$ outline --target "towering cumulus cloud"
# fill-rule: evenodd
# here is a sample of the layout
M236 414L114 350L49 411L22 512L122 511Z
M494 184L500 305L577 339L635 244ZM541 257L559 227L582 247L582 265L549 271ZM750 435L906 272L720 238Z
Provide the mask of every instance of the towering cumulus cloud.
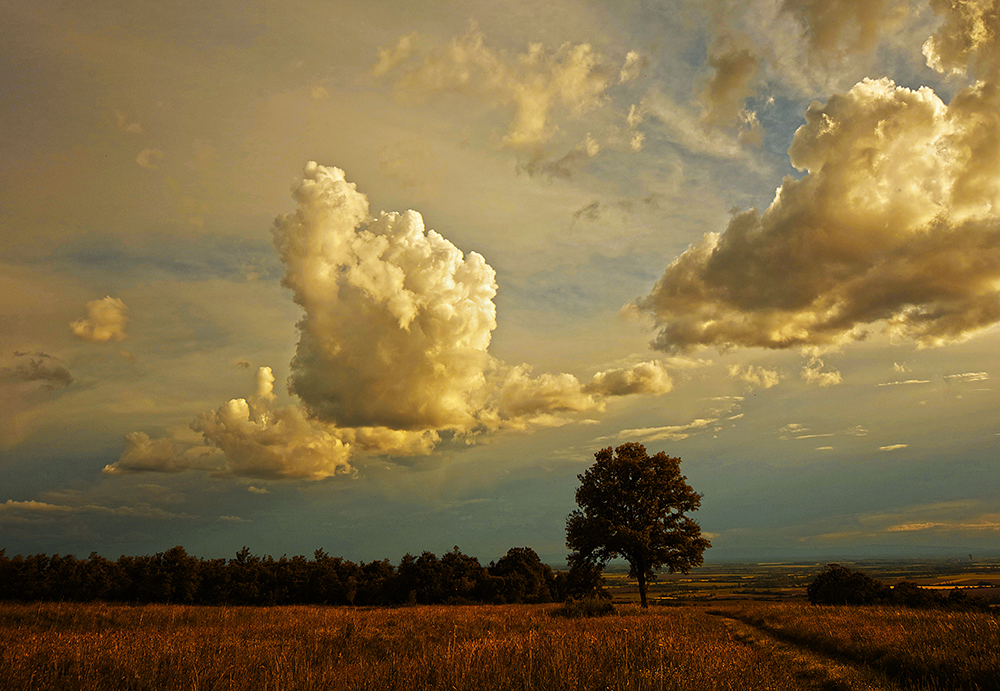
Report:
M929 88L915 90L899 87L888 79L864 80L849 91L810 106L789 150L792 164L807 174L798 180L787 177L764 213L752 210L736 215L722 235L711 233L676 259L649 293L635 304L653 316L659 331L653 347L678 352L698 346L787 348L835 346L865 336L867 326L881 322L888 331L928 346L961 340L1000 321L1000 95L996 53L997 9L987 2L950 3L945 25L923 48L932 66L950 70L963 59L979 79L962 90L947 105Z
M415 212L382 214L369 221L367 199L345 180L343 171L312 164L295 191L298 212L279 219L274 229L275 245L286 268L284 281L306 313L299 325L301 335L292 369L290 387L315 417L344 426L382 426L398 429L465 427L471 426L484 402L485 370L493 365L487 350L495 324L495 272L478 253L464 254L435 231L426 232L421 216Z
M367 455L397 456L430 453L445 435L469 437L495 430L564 423L568 415L602 410L608 397L669 392L672 382L661 362L653 361L597 372L586 385L570 374L532 374L530 365L508 366L487 352L496 323L495 272L478 253L465 254L437 232L425 229L421 215L413 211L369 215L368 199L337 169L309 163L294 193L296 212L277 218L273 230L275 248L286 268L283 281L303 310L296 353L290 365L289 389L302 403L277 407L271 368L258 369L256 395L237 398L198 416L190 427L205 439L202 448L177 439L153 439L141 432L128 435L126 452L104 472L149 471L170 472L194 467L215 469L219 474L266 478L320 478L352 472L354 458Z

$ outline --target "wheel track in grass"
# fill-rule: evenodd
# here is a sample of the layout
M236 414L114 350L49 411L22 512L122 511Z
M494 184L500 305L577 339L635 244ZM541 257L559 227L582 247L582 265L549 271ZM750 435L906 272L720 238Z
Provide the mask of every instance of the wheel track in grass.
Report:
M706 615L720 617L731 632L734 638L743 644L767 650L801 681L803 691L905 691L914 687L900 685L884 674L856 662L818 652L800 644L783 638L737 618L733 613L720 610L707 610Z

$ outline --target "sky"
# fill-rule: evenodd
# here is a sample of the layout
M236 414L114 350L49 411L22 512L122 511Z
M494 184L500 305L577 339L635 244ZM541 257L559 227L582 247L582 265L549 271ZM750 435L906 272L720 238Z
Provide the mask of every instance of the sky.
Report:
M1000 555L1000 391L1000 0L500 1L172 0L84 3L67 0L0 0L0 536L7 554L153 554L179 544L200 557L327 552L360 562L458 547L488 564L512 547L531 546L549 563L562 564L575 489L597 450L632 441L679 458L688 482L704 497L696 519L712 542L707 561Z

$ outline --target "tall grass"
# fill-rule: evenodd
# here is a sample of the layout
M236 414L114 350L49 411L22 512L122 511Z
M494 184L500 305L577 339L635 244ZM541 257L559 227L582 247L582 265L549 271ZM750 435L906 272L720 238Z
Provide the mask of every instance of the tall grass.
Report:
M747 605L720 611L782 639L817 652L838 657L887 675L910 689L953 689L1000 690L1000 621L995 613L923 610L889 607L828 606L818 607L789 604Z
M247 689L472 690L479 691L585 689L660 690L745 689L786 691L829 687L805 678L770 649L734 634L729 622L694 608L660 609L643 612L634 607L606 617L570 619L550 616L551 606L420 607L370 610L306 606L263 608L194 607L171 605L46 604L0 604L0 689Z

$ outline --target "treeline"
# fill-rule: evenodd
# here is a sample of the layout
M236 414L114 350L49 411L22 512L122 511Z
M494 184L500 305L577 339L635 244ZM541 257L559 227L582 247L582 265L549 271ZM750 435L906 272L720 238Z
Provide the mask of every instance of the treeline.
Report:
M813 604L830 605L892 605L916 608L943 608L961 610L990 610L990 605L985 599L971 594L968 589L952 588L947 595L928 589L922 588L911 582L903 581L890 586L859 571L853 571L839 564L829 564L807 587L808 600Z
M181 546L150 556L122 556L114 562L93 553L86 559L42 554L9 558L0 549L0 599L24 601L101 601L219 605L277 605L292 604L379 605L465 603L538 603L561 601L581 587L578 576L553 572L531 548L511 548L504 557L483 567L476 558L463 554L457 547L440 558L428 551L418 556L406 554L396 567L388 560L355 563L317 550L311 560L301 556L275 558L254 556L246 546L231 559L202 559L189 556Z

